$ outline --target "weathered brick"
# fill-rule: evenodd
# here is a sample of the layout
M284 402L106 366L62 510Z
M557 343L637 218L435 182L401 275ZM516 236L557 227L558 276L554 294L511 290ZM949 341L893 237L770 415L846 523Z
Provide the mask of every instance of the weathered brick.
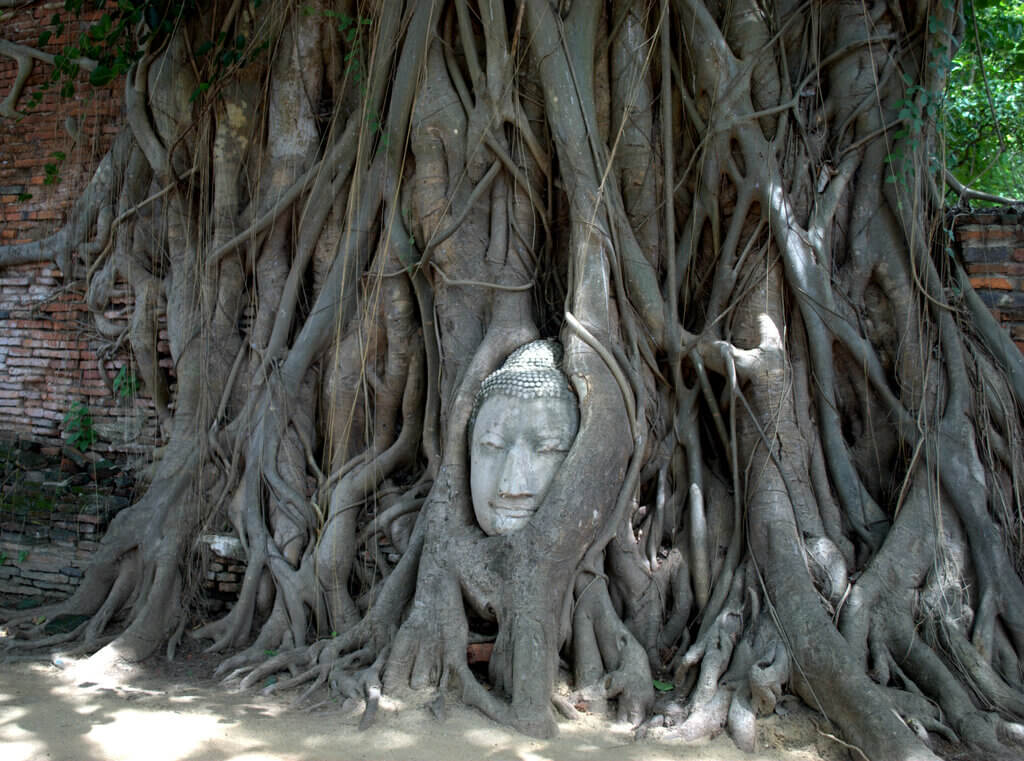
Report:
M1008 245L985 246L978 246L972 245L963 247L962 254L965 262L1001 262L1009 260L1012 255L1012 250Z
M1005 292L1001 291L982 290L977 293L988 307L999 309L1001 313L1005 313L1009 310L1017 310L1024 309L1024 292L1016 291Z
M2 588L4 593L12 595L34 595L39 593L39 588L33 585L11 583L13 584L4 584Z
M1016 261L1003 261L1001 262L986 262L966 264L966 270L969 275L980 275L991 274L1013 276L1017 277L1024 276L1024 261L1020 262Z
M973 277L971 279L972 286L977 290L983 289L1000 290L1015 290L1016 284L1005 277L993 276Z

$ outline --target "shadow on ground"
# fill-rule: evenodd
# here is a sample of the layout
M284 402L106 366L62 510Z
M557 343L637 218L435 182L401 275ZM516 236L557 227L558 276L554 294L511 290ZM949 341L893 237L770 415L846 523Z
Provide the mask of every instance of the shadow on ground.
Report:
M205 761L212 758L239 761L338 759L413 759L457 761L468 759L498 759L592 761L631 759L650 761L690 759L797 761L826 761L843 757L823 735L789 720L782 732L776 716L762 728L762 753L742 754L726 736L696 745L632 743L630 728L589 717L580 722L562 724L558 739L539 741L512 732L467 709L451 708L447 720L439 723L424 708L399 701L383 704L374 727L362 733L356 729L360 715L345 713L333 703L312 712L290 710L287 698L229 691L209 678L212 668L207 656L185 655L171 667L159 659L135 672L129 685L107 687L71 678L45 660L0 659L0 743L3 761L71 761L114 761L144 758L148 761Z

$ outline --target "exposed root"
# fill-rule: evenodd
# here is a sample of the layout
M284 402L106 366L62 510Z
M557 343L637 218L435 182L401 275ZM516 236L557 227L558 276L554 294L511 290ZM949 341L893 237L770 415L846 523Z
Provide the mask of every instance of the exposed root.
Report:
M80 667L116 677L166 644L170 656L193 622L182 609L201 566L195 536L232 527L248 561L236 606L190 634L225 656L215 673L240 689L299 690L296 705L316 704L323 690L362 710L361 729L373 723L388 692L439 689L431 709L441 718L448 685L487 716L539 737L557 732L555 717L613 708L642 735L693 740L727 730L741 749L755 750L756 722L792 690L836 724L851 747L874 758L931 761L946 742L997 756L1024 742L1024 588L1002 540L1021 523L1020 358L925 228L939 210L925 180L932 133L899 136L908 92L942 92L941 70L922 64L938 49L951 55L960 24L947 4L809 3L766 11L763 3L593 3L407 2L343 27L329 4L316 0L306 14L286 4L216 7L147 38L126 85L127 124L59 233L32 243L0 246L0 264L55 259L68 277L84 273L88 306L110 346L129 339L167 442L148 494L114 520L81 587L67 602L26 613L3 611L6 651L65 646L96 654ZM561 333L580 429L524 528L488 537L474 511L466 432L481 382L523 342ZM135 290L130 327L105 316L123 281ZM468 666L467 643L493 642L486 680ZM71 633L51 635L44 624L66 613L91 616ZM563 657L574 680L569 697L552 695ZM11 113L27 67L19 50L19 83L0 109ZM195 57L192 42L214 37L216 51ZM894 155L922 168L896 178ZM976 328L949 295L960 287ZM174 377L160 354L165 329ZM654 684L672 697L655 704Z

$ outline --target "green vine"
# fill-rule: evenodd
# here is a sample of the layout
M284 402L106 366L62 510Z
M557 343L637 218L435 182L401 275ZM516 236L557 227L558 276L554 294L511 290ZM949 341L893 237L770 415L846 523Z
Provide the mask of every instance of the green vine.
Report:
M87 405L80 401L75 401L70 407L63 418L64 430L68 444L84 452L98 439L93 424L91 413Z

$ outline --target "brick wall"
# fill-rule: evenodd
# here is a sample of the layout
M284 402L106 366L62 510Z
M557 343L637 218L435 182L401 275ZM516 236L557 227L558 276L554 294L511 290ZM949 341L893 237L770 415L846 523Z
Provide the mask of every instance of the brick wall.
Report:
M113 353L96 331L83 301L82 284L68 283L54 264L19 266L0 270L0 432L55 446L60 443L64 417L75 402L83 402L90 411L95 430L109 440L99 439L91 449L108 454L143 453L158 439L155 415L143 389L140 396L116 397L107 383L131 360L125 347ZM90 88L83 75L73 98L62 98L51 88L36 107L30 108L30 96L48 79L53 68L38 60L15 108L26 115L23 119L0 118L0 245L40 239L60 228L74 203L122 125L121 84L105 89ZM53 15L63 10L63 2L47 2L5 11L2 37L34 48ZM67 18L64 34L52 37L41 50L58 54L76 32L85 28L99 14L94 12L74 23ZM127 325L132 293L123 283L106 316ZM0 100L7 97L18 71L18 62L0 55ZM47 164L56 167L58 181L48 181Z
M958 215L954 222L954 234L964 263L972 284L982 299L992 310L997 320L1009 333L1020 349L1024 352L1024 212L1008 211L983 212L967 215Z
M42 446L22 440L14 441L0 437L0 608L26 607L53 599L63 599L78 587L113 517L136 501L139 491L131 470L104 459L95 463L67 448L61 456L44 454ZM245 553L239 540L231 535L205 534L200 537L199 578L205 593L207 612L214 613L234 605L246 570Z

